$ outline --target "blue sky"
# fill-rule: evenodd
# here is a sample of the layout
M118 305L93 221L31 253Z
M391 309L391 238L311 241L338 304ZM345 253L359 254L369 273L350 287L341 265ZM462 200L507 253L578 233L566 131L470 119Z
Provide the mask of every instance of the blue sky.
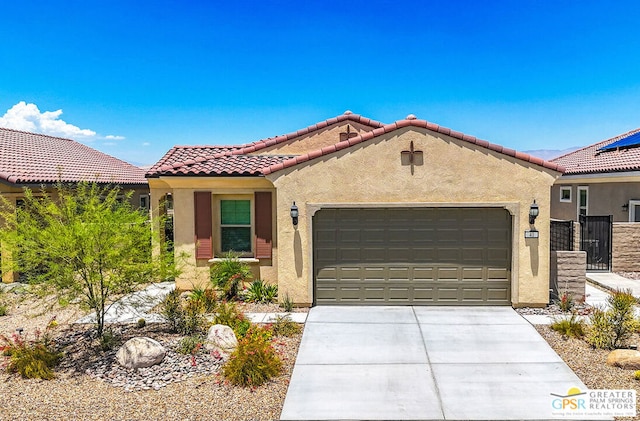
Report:
M629 1L606 2L582 1L243 1L33 1L3 3L3 22L0 26L0 124L72 137L120 158L140 164L152 164L174 145L244 143L297 130L349 110L387 124L412 113L423 119L518 150L557 149L586 145L640 127L640 31L636 30L640 3Z

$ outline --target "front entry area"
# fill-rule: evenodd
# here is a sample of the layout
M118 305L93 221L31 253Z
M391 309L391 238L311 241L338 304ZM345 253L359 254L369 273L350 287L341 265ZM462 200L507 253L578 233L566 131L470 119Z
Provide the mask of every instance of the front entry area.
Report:
M509 211L499 208L322 208L313 217L314 299L314 305L511 305L511 277L512 223Z

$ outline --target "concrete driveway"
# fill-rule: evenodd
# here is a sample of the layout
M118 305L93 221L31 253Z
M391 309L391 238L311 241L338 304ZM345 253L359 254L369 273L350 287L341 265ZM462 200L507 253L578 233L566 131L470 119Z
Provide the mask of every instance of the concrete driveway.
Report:
M309 313L295 366L281 416L282 420L540 420L551 419L551 393L564 394L572 387L587 388L537 333L532 326L510 307L323 307L312 308Z

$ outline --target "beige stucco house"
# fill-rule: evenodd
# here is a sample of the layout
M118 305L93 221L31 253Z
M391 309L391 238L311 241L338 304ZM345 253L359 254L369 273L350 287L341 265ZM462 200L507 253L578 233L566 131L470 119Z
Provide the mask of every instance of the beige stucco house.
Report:
M232 248L253 266L255 276L278 285L281 298L286 294L299 305L540 305L548 303L550 187L563 171L560 166L412 117L386 125L349 112L290 134L239 146L200 146L172 148L147 174L152 196L152 208L160 212L163 199L171 196L173 204L175 251L189 256L176 286L185 289L208 284L210 265ZM529 224L530 209L535 200L541 213L533 225ZM525 232L537 231L538 238L525 238Z

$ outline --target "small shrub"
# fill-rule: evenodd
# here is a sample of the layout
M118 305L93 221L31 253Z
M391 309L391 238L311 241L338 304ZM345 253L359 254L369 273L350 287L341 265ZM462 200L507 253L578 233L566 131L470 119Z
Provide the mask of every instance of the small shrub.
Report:
M5 304L1 303L0 304L0 317L5 316L8 314L7 307Z
M106 329L100 337L100 349L106 352L114 349L121 343L121 338L119 334L110 329Z
M574 306L574 300L572 295L565 291L560 296L557 302L558 305L561 311L566 312L568 312L572 310Z
M271 329L274 336L281 336L290 337L300 333L302 329L300 325L291 320L292 319L288 316L277 316L275 320L271 325Z
M270 303L275 301L277 294L278 289L277 285L273 284L268 284L263 281L258 279L253 281L250 285L246 292L246 297L247 301L261 303Z
M144 328L146 325L146 320L143 318L139 318L137 322L137 327L140 328Z
M56 326L50 322L43 336L39 331L36 331L34 340L28 340L21 335L16 333L10 337L0 336L0 350L4 356L9 357L5 365L6 370L11 373L18 373L25 378L38 378L46 380L54 379L55 375L53 369L62 358L63 353L54 351L49 335L49 331Z
M284 310L286 312L292 312L293 310L294 304L287 292L281 304L280 305Z
M281 373L282 363L276 353L269 340L265 339L264 335L250 332L243 338L239 339L238 347L231 355L229 359L225 364L222 369L224 377L231 383L235 385L246 386L259 386Z
M165 297L160 306L160 314L168 321L171 331L178 332L182 323L183 313L180 298L180 291L176 289L173 290Z
M160 312L168 322L172 331L186 335L190 335L204 331L207 327L206 319L204 316L205 308L205 304L202 300L189 298L183 308L180 296L180 291L174 290L167 295L161 304L161 308Z
M175 351L181 354L188 355L194 354L204 344L204 340L203 336L197 335L191 335L193 336L188 336L181 339Z
M235 303L223 302L218 306L216 314L214 318L214 323L226 325L232 328L237 337L244 337L251 325L250 321L246 319L246 318L242 312L238 311L237 307Z
M217 295L214 289L206 289L197 287L193 289L189 298L191 300L195 300L201 304L205 313L214 313L216 309L217 303Z
M569 319L565 317L553 320L550 328L559 333L565 336L578 338L582 338L585 335L584 322L578 318L574 312Z
M595 308L590 316L590 328L586 339L588 343L597 348L606 349L613 349L623 347L640 325L634 314L634 307L637 302L629 290L616 290L607 299L608 308Z
M248 264L240 261L237 255L232 252L227 253L222 261L218 262L211 267L210 274L212 284L221 290L227 300L237 299L238 293L243 283L252 277L252 273Z
M638 370L634 372L634 379L636 380L640 380L640 370Z

